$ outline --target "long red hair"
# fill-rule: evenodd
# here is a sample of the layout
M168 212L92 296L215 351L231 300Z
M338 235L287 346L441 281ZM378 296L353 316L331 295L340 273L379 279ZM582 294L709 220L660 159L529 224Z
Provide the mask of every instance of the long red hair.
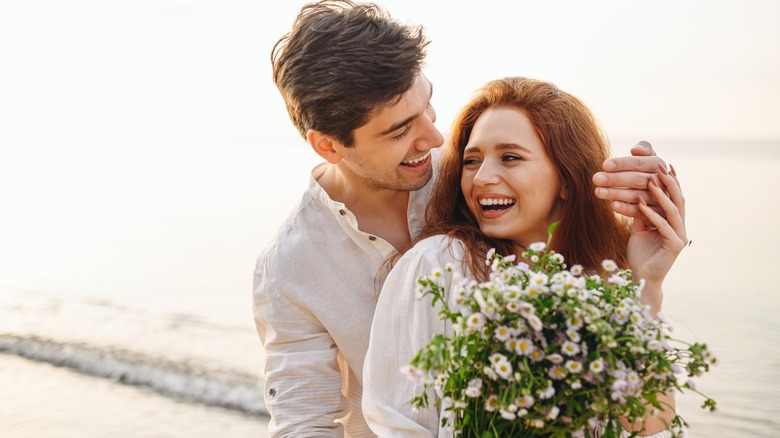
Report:
M561 181L568 189L566 199L562 201L561 219L551 242L551 248L563 255L569 265L579 264L587 268L598 268L603 259L613 259L619 266L627 267L626 250L629 233L629 224L614 213L606 202L595 197L592 178L610 155L609 145L590 110L578 99L547 82L519 77L511 77L492 81L479 89L455 119L452 127L450 141L444 148L439 175L428 210L428 221L421 238L439 234L448 235L463 240L467 249L467 267L476 275L484 277L486 273L485 257L488 250L492 247L505 256L516 251L511 241L488 238L480 233L478 223L467 207L461 188L463 152L477 119L489 108L501 106L516 108L524 112L535 128L557 170Z

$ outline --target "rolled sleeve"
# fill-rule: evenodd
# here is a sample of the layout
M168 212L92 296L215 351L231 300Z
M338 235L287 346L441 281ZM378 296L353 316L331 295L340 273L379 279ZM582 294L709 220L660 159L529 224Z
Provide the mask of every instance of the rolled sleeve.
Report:
M256 327L266 352L264 396L267 408L272 417L269 427L269 437L344 437L343 425L333 421L346 415L348 404L341 392L342 383L341 372L337 361L338 350L332 338L314 316L304 308L286 300L277 288L256 277L256 287L254 295L254 310Z

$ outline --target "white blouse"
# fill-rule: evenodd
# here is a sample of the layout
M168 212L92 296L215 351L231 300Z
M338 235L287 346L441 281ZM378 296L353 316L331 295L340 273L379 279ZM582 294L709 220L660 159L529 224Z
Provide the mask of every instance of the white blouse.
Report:
M431 391L428 395L428 408L415 410L410 402L412 398L422 393L423 384L409 380L399 369L407 365L420 349L428 343L435 334L452 335L450 324L438 319L439 307L431 307L431 296L417 299L416 280L420 275L429 275L434 268L444 269L448 263L453 264L453 271L463 274L466 270L463 263L465 248L461 241L445 236L433 236L420 242L400 258L386 279L377 304L371 331L368 350L364 363L362 408L365 419L372 431L381 437L449 437L452 433L440 428L439 412L435 405L436 397ZM672 438L668 430L650 436L656 438ZM620 438L628 438L630 434L624 431ZM596 430L594 436L599 437L602 431Z

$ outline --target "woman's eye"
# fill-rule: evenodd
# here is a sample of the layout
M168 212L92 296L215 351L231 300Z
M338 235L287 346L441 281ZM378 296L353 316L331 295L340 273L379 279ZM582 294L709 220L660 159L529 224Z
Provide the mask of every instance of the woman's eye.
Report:
M463 165L466 166L470 165L475 164L479 161L478 160L474 158L465 158L463 161Z
M523 160L523 158L517 155L513 154L504 154L502 158L504 161L508 161Z

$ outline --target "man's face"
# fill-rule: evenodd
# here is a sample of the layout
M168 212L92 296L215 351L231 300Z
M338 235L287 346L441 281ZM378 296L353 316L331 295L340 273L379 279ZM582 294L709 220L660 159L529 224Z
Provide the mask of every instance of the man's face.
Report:
M442 145L443 137L434 125L436 118L435 112L430 103L432 92L432 86L425 76L420 74L412 87L396 102L379 109L367 124L355 130L353 146L349 148L341 146L338 150L342 157L339 167L355 181L359 181L368 188L373 190L386 189L398 191L409 191L421 189L432 177L431 149Z

